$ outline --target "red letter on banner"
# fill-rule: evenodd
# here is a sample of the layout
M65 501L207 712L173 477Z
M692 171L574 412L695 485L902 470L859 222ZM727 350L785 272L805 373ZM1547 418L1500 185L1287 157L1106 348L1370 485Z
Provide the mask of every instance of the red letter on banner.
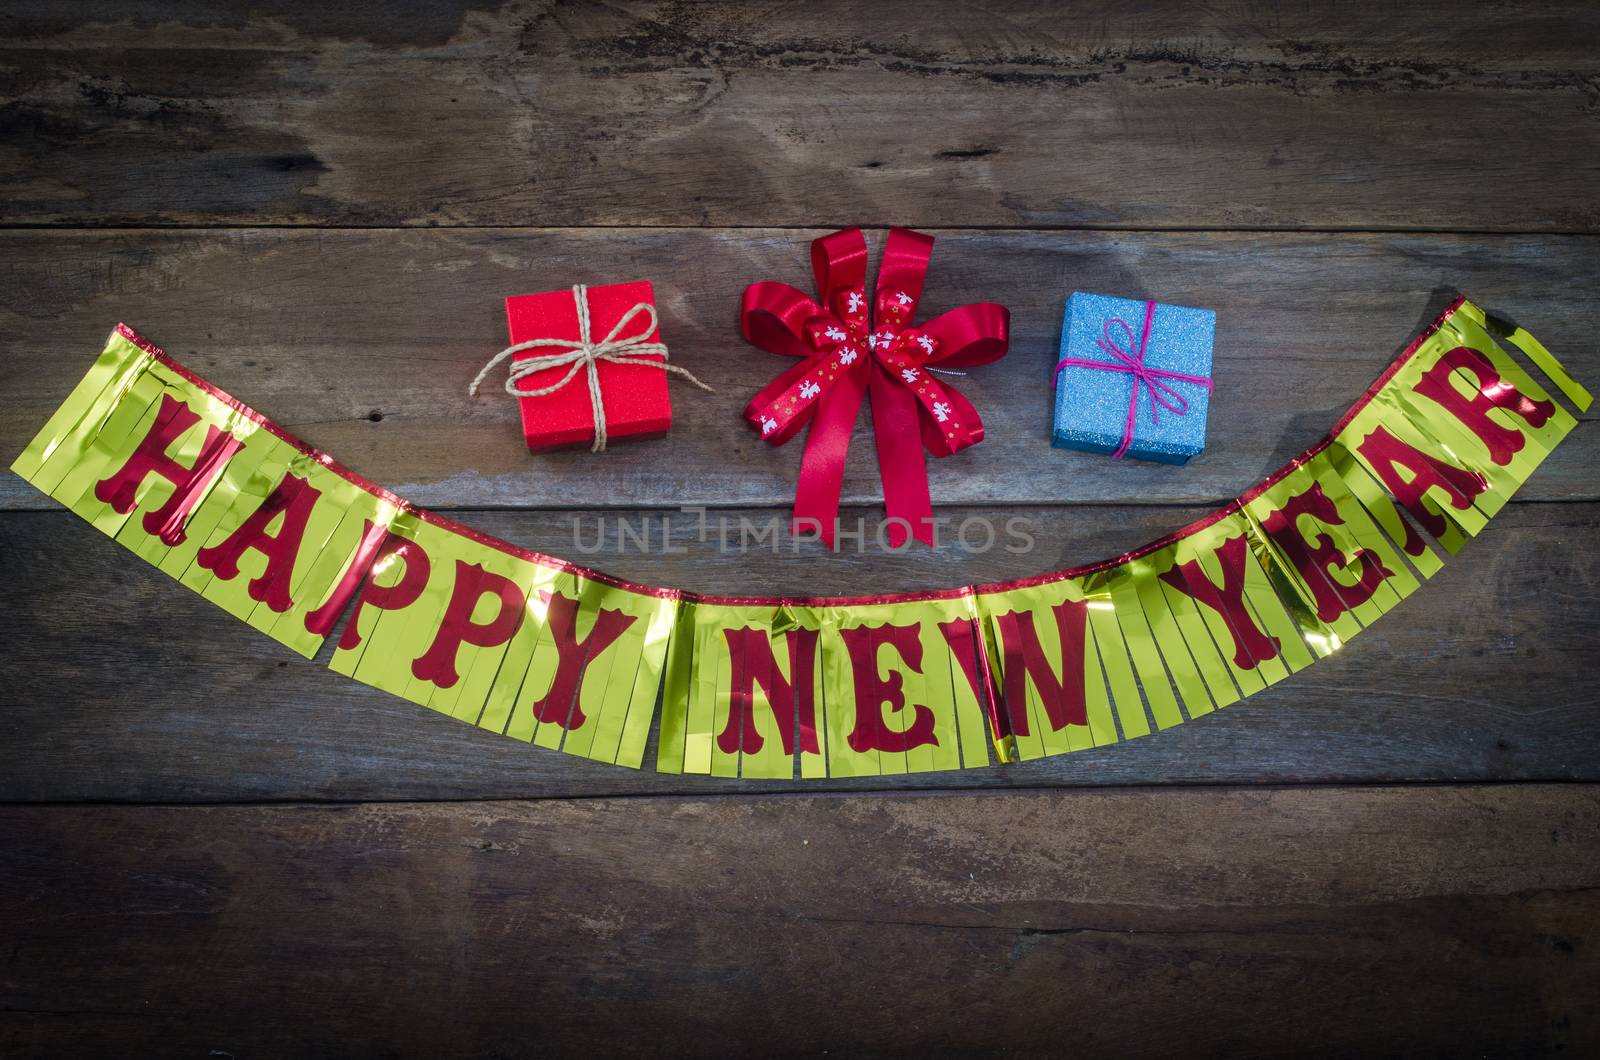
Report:
M895 648L911 670L920 672L922 651L919 626L886 624L874 627L856 627L840 631L851 658L856 708L855 725L848 738L849 747L858 753L870 751L902 752L926 744L937 745L934 713L924 704L912 704L913 724L904 732L891 731L885 723L884 706L898 713L906 707L901 673L891 672L886 679L877 666L878 647L887 644Z
M1552 400L1536 401L1527 398L1501 377L1486 356L1471 347L1458 346L1441 357L1415 385L1414 390L1436 402L1458 419L1484 442L1494 463L1504 466L1526 442L1520 431L1502 425L1489 418L1490 409L1499 408L1516 415L1535 428L1542 426L1556 410ZM1477 379L1477 392L1469 399L1451 382L1451 375L1458 369L1468 372Z
M1084 686L1084 653L1087 604L1083 601L1065 601L1053 608L1062 659L1062 672L1059 680L1046 659L1031 613L1013 611L996 617L1001 635L1004 664L1004 699L1017 735L1028 735L1026 681L1032 678L1053 730L1058 731L1069 724L1087 725Z
M431 565L427 552L415 541L392 534L386 536L375 557L369 577L357 599L338 645L340 650L351 650L360 645L359 620L363 606L369 604L382 610L397 611L410 606L419 599L429 580ZM379 586L374 579L397 560L402 566L402 576L391 586ZM336 617L336 612L326 618L329 628Z
M944 642L950 645L950 653L962 667L962 673L966 675L966 684L970 685L974 695L981 704L988 698L994 698L994 691L987 680L990 674L985 671L980 677L978 671L978 641L983 635L976 618L954 618L939 623L939 632L944 635Z
M578 601L542 590L540 596L548 605L547 632L557 652L557 666L550 690L531 707L535 717L542 725L553 722L568 730L580 728L586 720L579 703L579 693L586 667L602 653L635 621L635 617L616 610L600 610L589 633L580 640L575 636Z
M981 643L982 633L977 620L968 618L958 618L941 623L939 627L954 657L963 671L978 702L990 715L991 724L997 738L1007 736L1012 731L999 711L996 692L988 667L987 654Z
M1259 662L1275 658L1278 653L1278 642L1259 628L1244 602L1245 564L1248 560L1246 539L1242 534L1225 541L1214 553L1222 569L1223 579L1221 586L1216 585L1207 575L1198 560L1191 560L1161 573L1159 577L1174 588L1209 606L1223 618L1233 638L1235 650L1234 664L1241 669L1251 669Z
M1487 490L1487 479L1481 473L1464 470L1424 453L1395 437L1382 426L1378 426L1358 444L1358 450L1373 468L1385 486L1435 538L1444 536L1449 528L1445 519L1426 507L1422 499L1429 487L1438 487L1447 493L1452 507L1464 511L1472 506L1474 498ZM1410 555L1420 555L1426 546L1407 523L1404 549ZM1402 468L1410 476L1408 480L1401 472Z
M730 710L727 724L717 740L722 752L758 753L765 744L754 721L754 691L757 684L765 691L786 755L794 754L796 715L798 711L801 749L809 753L819 753L814 706L814 664L818 633L812 629L791 629L786 635L791 680L784 680L777 666L769 635L762 629L724 629L731 659Z
M328 598L320 607L306 615L304 623L308 632L324 636L330 632L339 615L378 556L387 534L387 528L369 519L364 521L362 535L355 552Z
M440 626L431 645L424 654L413 661L412 672L417 679L431 682L442 688L451 688L459 678L456 663L459 648L464 643L482 647L495 647L508 641L517 629L526 599L526 593L511 579L489 571L479 565L457 560L455 583ZM488 595L498 596L500 608L492 619L483 623L474 622L472 616L480 599Z
M114 511L124 515L135 507L137 490L150 473L166 478L175 489L162 508L147 513L142 520L145 530L172 547L185 541L183 523L215 476L242 445L236 437L208 424L206 438L192 467L186 467L166 455L167 450L201 418L171 394L164 394L156 417L148 433L118 471L95 485L95 498L110 505Z
M291 608L290 587L295 564L309 516L321 494L304 479L290 473L242 524L218 545L200 550L196 558L198 567L210 570L221 580L231 580L239 575L238 563L244 552L254 549L267 558L267 564L261 575L248 583L249 596L281 614ZM266 529L281 513L284 522L276 534L269 534Z
M1347 560L1326 534L1318 533L1311 540L1304 536L1298 526L1300 516L1310 516L1327 525L1343 525L1336 506L1324 493L1320 484L1313 484L1309 489L1286 500L1284 506L1261 521L1262 528L1298 568L1317 601L1317 617L1325 622L1334 620L1343 612L1368 600L1391 572L1384 567L1379 556L1367 548L1358 550L1354 558ZM1331 572L1336 567L1347 572L1353 566L1360 568L1357 585L1347 586L1335 579Z

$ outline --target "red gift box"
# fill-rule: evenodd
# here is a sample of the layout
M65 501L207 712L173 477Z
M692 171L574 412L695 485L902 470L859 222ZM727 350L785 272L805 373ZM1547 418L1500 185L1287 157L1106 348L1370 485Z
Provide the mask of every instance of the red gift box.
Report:
M666 371L655 367L598 361L596 366L608 440L657 438L671 427L671 412ZM518 398L524 433L529 450L540 451L592 445L595 434L595 418L584 368L580 368L571 381L551 394ZM506 307L511 344L538 339L571 339L577 349L580 331L574 291L565 290L507 298ZM587 288L591 343L600 343L631 308L640 303L654 305L652 285L648 280ZM518 380L518 390L529 391L553 385L572 369L568 364L534 371ZM641 333L651 320L641 310L615 338L624 339ZM513 356L513 362L564 351L559 345L523 350ZM646 341L661 342L658 326L644 336ZM657 354L638 354L660 364L665 358Z

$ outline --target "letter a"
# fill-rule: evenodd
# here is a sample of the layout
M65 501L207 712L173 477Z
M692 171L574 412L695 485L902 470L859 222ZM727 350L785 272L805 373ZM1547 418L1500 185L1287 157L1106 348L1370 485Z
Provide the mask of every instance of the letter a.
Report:
M220 544L200 550L196 558L199 567L213 571L217 578L226 581L239 576L238 563L244 552L253 549L265 555L267 563L263 573L248 584L250 598L266 604L274 612L283 613L291 608L290 588L295 564L310 514L321 494L304 479L290 473L242 524ZM267 533L267 528L281 513L283 524L276 534Z
M1436 538L1443 538L1448 531L1448 524L1442 515L1430 509L1424 501L1427 490L1435 487L1444 490L1455 510L1465 510L1471 507L1475 498L1487 490L1488 484L1483 474L1462 469L1424 453L1393 435L1382 426L1378 426L1358 444L1358 451L1370 465L1389 492ZM1407 522L1404 549L1410 555L1420 555L1426 546Z

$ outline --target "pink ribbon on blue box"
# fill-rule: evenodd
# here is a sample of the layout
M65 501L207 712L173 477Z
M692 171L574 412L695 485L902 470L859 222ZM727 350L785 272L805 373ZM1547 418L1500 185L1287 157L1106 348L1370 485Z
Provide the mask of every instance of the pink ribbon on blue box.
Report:
M1131 377L1126 415L1120 443L1111 455L1115 458L1124 458L1136 438L1141 385L1149 396L1151 424L1160 426L1159 408L1177 416L1188 415L1191 402L1168 381L1195 385L1210 393L1214 385L1209 376L1151 366L1146 361L1157 303L1153 298L1145 302L1142 326L1136 343L1132 326L1121 316L1111 316L1103 320L1100 336L1093 341L1111 360L1069 356L1059 359L1052 375L1058 380L1062 371L1068 368L1079 368L1127 374ZM1122 328L1127 346L1120 345L1113 328ZM1067 345L1070 336L1064 335L1063 346ZM1069 328L1071 319L1069 302Z

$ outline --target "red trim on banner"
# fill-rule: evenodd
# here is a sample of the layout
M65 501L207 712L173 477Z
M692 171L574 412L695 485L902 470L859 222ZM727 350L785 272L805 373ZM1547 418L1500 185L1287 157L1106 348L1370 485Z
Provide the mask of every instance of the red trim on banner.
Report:
M438 514L415 506L333 460L329 455L294 437L256 411L190 371L125 323L117 324L117 333L199 388L353 484L431 524L523 560L637 594L719 606L782 607L864 606L908 602L948 600L1046 585L1103 571L1151 554L1227 518L1328 447L1336 437L1464 303L1464 296L1459 296L1429 326L1423 329L1322 439L1219 510L1138 549L1104 561L1010 581L935 590L864 596L726 596L644 585L512 544Z

